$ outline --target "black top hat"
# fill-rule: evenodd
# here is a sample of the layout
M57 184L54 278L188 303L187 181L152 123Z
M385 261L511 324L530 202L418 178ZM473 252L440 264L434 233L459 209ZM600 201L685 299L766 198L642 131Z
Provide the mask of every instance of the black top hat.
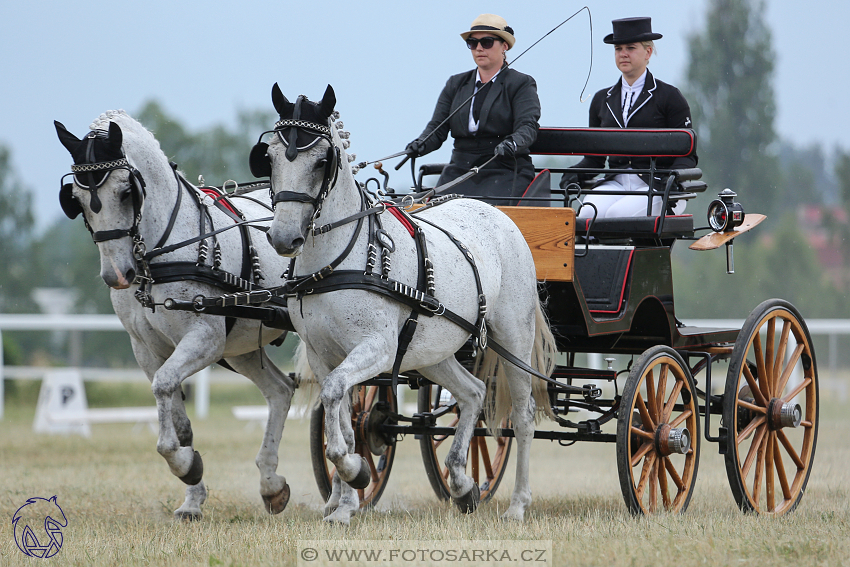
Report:
M634 43L653 40L662 38L662 34L653 33L651 27L651 17L634 17L614 20L612 21L614 33L606 36L603 41L608 44L621 44Z

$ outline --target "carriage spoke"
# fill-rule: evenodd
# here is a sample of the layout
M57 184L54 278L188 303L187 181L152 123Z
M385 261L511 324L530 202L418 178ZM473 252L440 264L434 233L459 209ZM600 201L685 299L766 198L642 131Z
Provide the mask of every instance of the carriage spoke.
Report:
M667 403L664 408L661 420L664 423L668 422L672 414L673 408L674 410L675 403L678 398L684 383L683 381L677 381L674 386L669 399Z
M664 396L666 389L666 385L669 368L669 364L662 364L660 369L657 389L656 398L657 407L656 414L658 417L658 423L664 423L663 412L664 414Z
M479 449L479 445L484 439L480 437L473 437L470 444L470 454L469 461L471 461L471 475L476 484L480 484Z
M766 422L766 416L759 416L759 417L750 422L738 435L737 439L737 443L739 444L746 440L757 428Z
M370 409L374 404L374 399L378 391L379 387L370 387L368 392L365 398L363 410Z
M637 427L632 426L630 430L632 434L633 434L650 441L654 441L655 436L651 433Z
M675 466L669 457L664 457L664 461L665 467L668 473L673 481L679 492L685 490L685 485L682 479L676 470Z
M791 375L805 348L805 345L799 344L795 349L790 358L786 367L779 380L775 393L777 397L783 392Z
M784 447L789 456L792 460L796 466L798 470L803 470L805 466L801 459L792 445L790 441L786 435L782 430L777 430L777 437Z
M777 439L778 435L772 437L773 443L773 453L777 475L779 480L784 500L790 500L792 496L791 491L789 486L785 469L781 454L779 448L779 442Z
M643 496L649 477L650 470L653 466L656 457L655 452L648 454L643 464L639 481L635 491L638 501L642 500Z
M632 467L636 466L639 461L648 453L653 449L653 443L643 443L635 453L632 457L630 463Z
M772 398L773 388L775 383L774 368L775 329L776 319L775 316L768 321L767 329L766 344L767 349L765 353L766 375L765 373L766 389L765 393L767 398Z
M753 461L759 450L766 430L766 426L759 428L757 433L751 445L744 463L741 469L743 478L746 478Z
M649 510L653 513L657 510L658 482L658 459L653 459L653 461L649 476Z
M778 382L777 378L780 374L779 370L782 366L784 355L787 349L790 332L791 329L789 320L784 320L781 335L776 353L775 352L774 371L774 385L773 394L775 398L782 390L776 386ZM789 366L793 367L794 363L789 362Z
M755 400L760 406L766 407L768 404L764 396L761 391L759 386L748 365L744 362L743 367L743 373Z
M669 423L672 428L675 428L682 423L691 417L693 413L691 409L688 409L682 412L675 420Z
M738 399L738 405L746 408L754 412L764 415L767 413L767 408L762 406L757 405L747 402L744 400Z
M484 466L485 479L491 479L495 476L492 469L492 462L490 456L489 449L486 442L486 437L481 437L480 449L481 459Z
M655 422L648 412L647 407L639 391L636 395L636 403L639 412L644 423L644 425L648 425L648 430L654 430L656 426Z
M754 357L756 361L758 381L757 384L760 392L764 400L770 400L770 395L767 389L766 370L764 356L762 351L761 336L758 332L753 337L753 344Z
M663 507L668 511L671 507L671 500L668 491L668 487L667 476L664 462L667 458L663 458L658 461L657 467L658 471L657 474L659 482L659 487L661 494Z
M785 403L789 403L798 395L812 383L812 378L807 378L800 383L792 392L785 396L781 398Z
M766 435L762 435L758 442L756 461L756 468L753 486L753 490L752 494L754 503L758 503L761 489L762 475L764 471L765 449L764 447L765 443Z
M774 465L774 445L775 437L772 432L768 432L765 442L765 483L767 511L773 511L775 508L775 492Z
M655 425L659 423L658 418L655 394L655 385L653 371L651 368L646 375L646 382L647 398L646 403L653 425L654 430Z
M379 481L379 474L374 463L374 457L369 450L362 451L367 454L364 456L369 466L371 474L371 478L373 483Z

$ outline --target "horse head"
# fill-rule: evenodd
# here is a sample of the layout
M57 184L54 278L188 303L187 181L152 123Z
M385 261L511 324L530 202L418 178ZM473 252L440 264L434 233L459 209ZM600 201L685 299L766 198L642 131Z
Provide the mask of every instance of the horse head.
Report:
M251 172L258 177L270 177L272 202L276 214L267 234L269 241L279 254L290 257L299 254L309 229L320 212L325 199L335 184L339 173L343 166L341 161L342 143L332 124L332 117L336 100L333 89L329 84L320 102L312 102L301 94L294 103L287 100L276 83L272 89L272 101L280 117L273 130L264 132L250 154ZM261 140L268 134L272 134L267 144Z
M61 122L54 121L59 140L70 153L74 162L70 173L63 176L59 196L61 208L69 218L73 219L82 214L86 225L101 253L101 277L108 286L117 289L126 289L136 277L137 269L133 252L133 240L138 233L138 228L145 196L145 183L139 171L128 161L123 149L124 136L121 127L115 122L109 121L105 129L93 129L82 140L69 132ZM64 183L68 176L72 176L72 182Z

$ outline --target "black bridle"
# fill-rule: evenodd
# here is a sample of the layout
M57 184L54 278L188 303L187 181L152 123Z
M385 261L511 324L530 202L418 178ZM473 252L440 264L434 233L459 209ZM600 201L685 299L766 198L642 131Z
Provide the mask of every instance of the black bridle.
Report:
M146 194L146 184L141 173L129 163L125 156L115 160L99 162L95 161L94 152L94 142L97 137L102 137L101 133L94 131L87 135L86 159L89 163L71 165L71 172L63 175L60 181L60 203L65 214L72 220L82 213L85 225L91 234L94 242L98 243L125 237L138 238L138 227L141 220L141 214ZM97 191L106 182L112 172L125 169L129 175L133 208L133 221L130 228L101 231L93 231L79 202L72 192L74 184L90 193L90 209L93 214L98 214L103 207ZM67 176L73 176L75 183L64 183ZM104 174L100 180L95 180L98 173Z
M257 177L271 177L271 163L267 153L269 144L262 141L263 137L268 134L276 135L286 148L285 157L291 162L297 158L298 154L314 147L322 138L330 144L325 157L322 184L316 197L312 197L306 193L283 190L275 192L271 182L269 189L272 207L281 202L300 202L310 204L313 208L312 222L319 216L323 203L331 189L336 185L339 171L342 167L339 147L334 144L331 133L330 117L326 125L300 119L301 106L306 97L301 94L294 104L293 119L282 119L275 123L274 129L262 133L250 153L250 165L252 173ZM298 137L299 131L308 135L309 139L298 147Z

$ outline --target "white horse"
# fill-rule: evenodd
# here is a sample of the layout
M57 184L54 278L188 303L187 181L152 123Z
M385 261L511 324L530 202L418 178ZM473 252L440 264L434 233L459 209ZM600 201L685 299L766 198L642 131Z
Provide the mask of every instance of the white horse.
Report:
M151 382L158 409L159 433L157 451L164 457L172 473L187 484L185 501L174 513L177 518L200 519L207 492L202 480L203 464L193 444L193 434L183 401L181 382L188 377L221 359L256 384L269 403L269 417L256 463L260 471L260 492L269 513L281 513L289 500L289 488L284 477L277 474L279 444L295 384L270 361L261 346L279 338L285 331L263 327L259 321L237 320L229 330L225 317L182 311L170 311L160 307L167 297L189 302L199 295L222 295L223 288L183 276L194 271L196 264L206 265L204 274L243 274L243 243L239 227L223 231L212 237L151 258L145 258L146 249L163 248L197 237L201 232L235 225L235 220L213 205L213 200L188 183L170 164L153 135L124 111L109 111L98 117L90 127L92 131L81 141L61 124L55 123L60 142L72 153L74 182L64 185L59 197L63 209L71 219L81 213L100 251L102 280L109 286L113 308L129 334L135 357ZM285 265L260 231L256 243L256 264L248 278L264 288L279 285ZM143 307L130 285L167 264L176 272L135 293L149 305ZM238 203L247 220L270 216L270 210L245 198Z
M296 258L289 285L295 297L289 300L292 323L306 347L308 361L321 384L327 444L326 455L336 468L332 494L325 508L326 521L346 523L358 508L358 496L354 488L363 486L370 476L365 462L356 455L346 392L355 385L394 368L400 332L413 312L410 305L371 290L349 288L339 277L358 278L369 261L370 230L345 220L368 207L347 163L344 145L330 119L336 100L330 85L319 104L300 96L294 104L288 101L275 83L272 92L273 103L281 118L268 143L257 143L250 160L255 176L270 176L276 207L268 238L280 255ZM428 258L434 269L427 288L441 304L423 312L399 368L401 372L414 370L453 393L460 409L460 419L445 463L450 472L450 494L462 512L473 512L479 501L478 487L465 472L468 447L485 399L485 383L468 372L453 356L470 338L471 331L447 319L450 311L472 324L480 323L479 313L486 310L487 335L523 362L549 374L553 366L553 340L538 299L534 263L528 246L516 225L497 208L476 200L456 199L418 213L413 221L424 231ZM542 400L534 401L531 374L511 364L502 364L512 401L511 418L518 445L516 483L505 518L522 520L532 497L529 482L529 451L534 432L535 411ZM415 297L420 274L416 240L400 219L390 214L380 214L384 232L377 239L391 266L387 272L381 257L374 263L377 274L368 281L395 281L414 289L407 297ZM471 252L480 278L480 287L468 257L448 235L433 225L446 229ZM498 416L490 416L489 424L500 423ZM486 309L480 300L479 288L486 298Z

